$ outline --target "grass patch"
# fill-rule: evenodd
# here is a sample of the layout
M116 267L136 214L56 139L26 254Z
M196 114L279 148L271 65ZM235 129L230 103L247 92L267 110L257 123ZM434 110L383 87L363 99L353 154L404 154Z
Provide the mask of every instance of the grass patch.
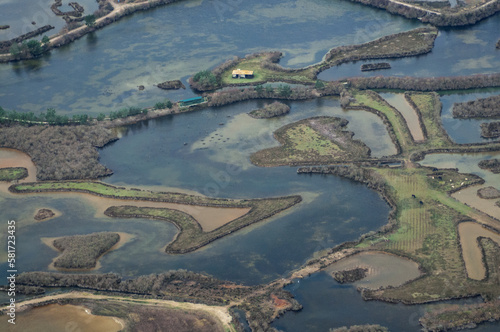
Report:
M452 170L434 170L424 167L407 169L372 169L385 178L387 183L387 193L396 204L396 228L391 233L384 236L385 241L378 241L377 237L364 240L359 244L360 248L370 248L389 252L413 259L420 264L425 273L423 277L400 287L365 292L365 296L369 298L418 303L458 297L473 296L479 294L488 299L497 296L500 291L500 285L490 280L485 282L468 279L461 253L458 235L457 225L460 220L467 219L473 210L449 196L446 191L469 185L481 180L477 177L469 174L461 174Z
M275 138L280 142L281 146L267 149L259 151L253 154L250 158L253 163L259 166L297 165L304 164L325 164L329 163L355 159L357 160L369 158L370 152L368 147L361 141L352 139L353 133L343 130L348 123L347 120L333 117L316 117L299 121L285 126L277 130L274 134Z
M28 171L26 168L22 167L11 167L7 168L1 168L0 171L0 181L8 181L8 182L22 179L27 177L28 175Z

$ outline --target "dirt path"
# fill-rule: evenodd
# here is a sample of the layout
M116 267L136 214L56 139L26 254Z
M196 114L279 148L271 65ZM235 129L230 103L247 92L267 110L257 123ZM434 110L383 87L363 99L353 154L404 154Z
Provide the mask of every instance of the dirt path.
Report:
M29 300L18 303L17 308L18 311L25 310L28 305L61 299L81 299L104 300L111 300L119 302L130 303L136 302L142 305L151 305L169 308L175 308L196 311L203 311L218 319L222 323L225 330L235 332L235 330L231 324L232 318L228 311L228 307L216 306L211 306L203 304L197 304L186 302L177 302L169 300L143 299L135 300L128 297L97 295L85 292L72 292L68 293L47 296ZM0 308L1 311L8 309L7 305Z

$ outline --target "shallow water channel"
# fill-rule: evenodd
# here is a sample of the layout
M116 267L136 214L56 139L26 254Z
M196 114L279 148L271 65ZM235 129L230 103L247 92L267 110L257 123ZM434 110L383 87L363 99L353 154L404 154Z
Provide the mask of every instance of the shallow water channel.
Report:
M56 237L104 231L126 232L135 236L130 242L102 257L99 272L113 272L129 277L180 268L212 274L217 277L247 284L263 283L279 277L300 266L319 251L358 237L385 224L389 210L384 201L374 192L359 184L331 176L297 175L294 167L256 168L248 160L250 153L278 144L271 135L273 131L284 125L307 117L325 115L343 117L351 121L347 128L368 145L375 157L394 154L395 149L381 120L371 113L360 111L343 111L335 98L290 103L291 113L283 118L264 120L251 119L245 113L263 105L264 101L254 101L149 121L131 126L121 134L123 138L101 150L101 162L115 171L114 175L103 181L116 185L197 192L214 197L252 198L302 194L304 201L290 210L219 240L198 251L183 255L168 255L160 251L176 235L176 227L165 222L140 219L111 219L95 213L101 208L90 199L78 194L13 195L0 190L0 220L17 220L18 271L46 271L56 253L40 240L45 237ZM239 1L237 6L215 6L220 2L191 0L133 15L37 60L0 65L0 107L22 111L41 112L50 107L69 116L84 112L95 115L130 106L149 106L165 98L176 100L195 95L190 89L166 92L153 86L166 80L181 79L185 84L188 77L196 72L216 65L233 56L268 50L279 50L285 53L282 64L291 67L299 67L319 62L331 47L366 42L385 35L420 27L421 23L342 0ZM418 331L417 321L424 308L363 301L352 286L340 286L323 272L294 284L289 288L305 307L300 313L288 313L274 325L287 331L327 331L330 327L377 322L395 331ZM493 46L497 39L500 21L495 16L467 29L441 30L432 53L424 56L390 61L393 68L383 74L424 76L457 75L492 72L500 65ZM324 79L362 75L358 63L333 68L320 75ZM44 222L35 222L32 215L42 206L58 210L63 215ZM5 279L6 264L0 264L0 278ZM493 331L499 324L483 326L481 331ZM11 0L0 3L0 10L12 6ZM468 142L481 140L476 135L462 139ZM461 132L457 131L451 137L460 143ZM454 96L444 97L443 104L455 101ZM138 91L139 85L145 85L145 91ZM34 14L26 11L28 20Z

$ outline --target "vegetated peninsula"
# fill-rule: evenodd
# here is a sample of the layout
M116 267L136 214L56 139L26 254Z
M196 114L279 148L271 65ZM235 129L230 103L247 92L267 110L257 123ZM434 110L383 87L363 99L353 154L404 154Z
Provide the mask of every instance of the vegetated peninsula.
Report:
M107 209L104 213L111 217L146 218L171 222L179 228L179 233L172 242L167 245L165 251L172 254L179 254L193 251L247 226L268 218L301 202L301 196L291 196L272 198L240 200L235 200L191 195L179 193L163 192L157 192L135 189L128 189L121 187L116 187L98 182L55 181L48 182L23 183L10 186L9 190L14 193L72 192L86 193L103 197L141 201L163 202L192 205L195 212L196 206L205 207L234 208L248 208L249 212L211 231L205 232L193 216L183 212L166 208L157 208L126 206L114 206Z
M97 149L117 139L110 131L99 125L89 126L55 126L37 125L28 127L12 124L5 124L0 127L0 147L17 149L28 154L37 167L37 179L42 180L60 180L89 178L93 179L112 174L111 170L99 163L99 155Z
M454 118L500 118L500 95L493 96L461 103L454 103L452 113Z
M478 163L478 165L481 169L485 169L490 171L495 174L499 174L500 172L500 159L489 159L487 160L483 160Z
M370 154L370 150L362 141L353 139L353 133L344 130L348 123L348 121L344 119L332 117L316 117L299 121L285 126L279 129L274 133L274 137L280 142L281 146L262 150L252 154L250 158L251 162L258 166L302 165L307 164L324 164L338 162L357 160L365 160L369 158Z
M90 269L96 267L97 259L114 246L120 239L120 234L109 232L103 232L86 235L78 235L59 238L53 240L53 246L62 252L62 254L54 260L54 267L66 269Z

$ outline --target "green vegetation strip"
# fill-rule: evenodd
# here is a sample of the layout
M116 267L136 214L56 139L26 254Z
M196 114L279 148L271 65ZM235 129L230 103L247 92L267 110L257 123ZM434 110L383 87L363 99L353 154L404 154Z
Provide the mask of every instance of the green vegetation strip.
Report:
M181 193L163 192L157 192L135 189L129 189L121 187L117 187L99 182L89 181L47 181L45 182L38 182L18 184L10 186L9 190L14 193L32 193L55 192L74 192L87 193L98 196L119 199L139 200L163 202L175 203L193 205L231 207L249 207L248 201L240 200L241 201L218 198L212 198L185 194Z
M165 251L171 254L180 254L193 251L242 228L272 216L300 202L301 200L300 196L289 196L291 197L273 198L247 201L252 208L248 213L210 232L204 232L196 220L190 215L180 211L163 208L135 207L131 206L114 206L107 209L104 214L112 217L143 218L171 221L180 231L173 241L166 246Z
M1 168L0 171L0 181L13 181L22 179L27 177L28 176L28 172L26 168L20 167L13 167L11 168Z

